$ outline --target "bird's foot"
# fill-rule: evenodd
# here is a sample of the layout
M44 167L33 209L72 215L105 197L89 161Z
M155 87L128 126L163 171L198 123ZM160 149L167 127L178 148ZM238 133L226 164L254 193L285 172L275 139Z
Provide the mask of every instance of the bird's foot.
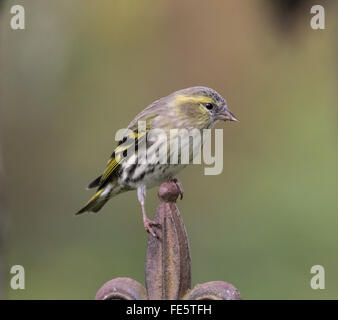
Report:
M155 231L153 227L161 227L161 224L153 221L145 217L143 220L145 230L153 236L153 237L158 238L158 236Z
M180 197L181 201L183 198L183 194L184 192L183 187L181 183L178 179L173 177L169 177L168 180L168 182L172 182L175 183L176 186L178 190Z

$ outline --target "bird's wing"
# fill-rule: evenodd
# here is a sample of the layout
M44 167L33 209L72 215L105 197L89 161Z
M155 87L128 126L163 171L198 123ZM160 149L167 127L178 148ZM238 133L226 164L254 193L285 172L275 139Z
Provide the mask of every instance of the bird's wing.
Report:
M107 166L105 170L101 176L92 182L88 187L97 187L101 188L109 182L113 180L114 175L115 177L122 162L126 160L126 155L128 154L128 150L133 147L135 152L137 150L139 145L145 141L147 132L151 129L151 124L152 120L156 118L157 115L153 114L149 114L139 118L138 120L146 121L146 130L139 133L138 130L138 126L137 122L132 123L128 126L128 130L129 129L123 139L121 140L108 161Z

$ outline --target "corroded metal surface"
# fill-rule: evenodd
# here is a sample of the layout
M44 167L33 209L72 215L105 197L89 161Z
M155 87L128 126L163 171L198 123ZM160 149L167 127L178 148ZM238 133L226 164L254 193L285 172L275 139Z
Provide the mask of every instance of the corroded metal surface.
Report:
M146 259L146 289L138 282L130 278L116 278L105 283L99 290L96 295L95 299L100 300L115 300L174 299L203 300L236 300L241 299L240 294L234 286L224 281L213 281L197 285L191 291L191 266L188 239L186 231L180 214L176 205L176 201L180 193L179 185L174 181L164 183L160 186L158 194L160 203L157 209L154 221L161 225L157 230L158 239L149 234Z
M189 292L185 295L183 299L192 300L240 300L241 298L239 291L232 285L226 282L222 281L213 281L202 284L198 284Z
M116 278L107 282L100 288L95 297L95 300L143 300L147 299L147 294L145 288L137 281L130 278L124 278Z
M178 209L175 203L179 195L179 191L175 183L167 182L161 185L158 193L160 201L155 217L155 222L160 223L161 227L157 232L159 239L149 236L148 240L146 270L146 287L150 299L181 299L191 285L191 271L189 247L186 231Z

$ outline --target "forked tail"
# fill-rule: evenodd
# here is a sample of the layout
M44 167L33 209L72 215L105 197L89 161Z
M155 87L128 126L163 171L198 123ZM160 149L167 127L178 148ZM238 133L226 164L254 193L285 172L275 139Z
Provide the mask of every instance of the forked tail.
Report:
M76 215L78 215L87 212L98 212L105 204L109 199L109 195L108 194L104 195L103 194L105 191L105 189L100 189L102 190L98 190L95 194L82 209L77 212Z

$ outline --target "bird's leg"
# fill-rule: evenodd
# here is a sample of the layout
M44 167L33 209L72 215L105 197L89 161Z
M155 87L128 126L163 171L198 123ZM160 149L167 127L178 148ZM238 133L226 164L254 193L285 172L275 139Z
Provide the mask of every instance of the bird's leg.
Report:
M155 226L159 227L161 225L149 219L148 218L146 214L145 206L146 190L146 186L144 185L140 185L137 187L137 191L138 199L141 205L143 217L143 222L145 230L153 236L157 238L158 238L153 228L153 226Z
M168 177L168 182L172 182L175 183L176 186L178 190L180 195L180 199L182 200L183 198L183 194L184 192L183 187L181 183L178 179L171 176Z

